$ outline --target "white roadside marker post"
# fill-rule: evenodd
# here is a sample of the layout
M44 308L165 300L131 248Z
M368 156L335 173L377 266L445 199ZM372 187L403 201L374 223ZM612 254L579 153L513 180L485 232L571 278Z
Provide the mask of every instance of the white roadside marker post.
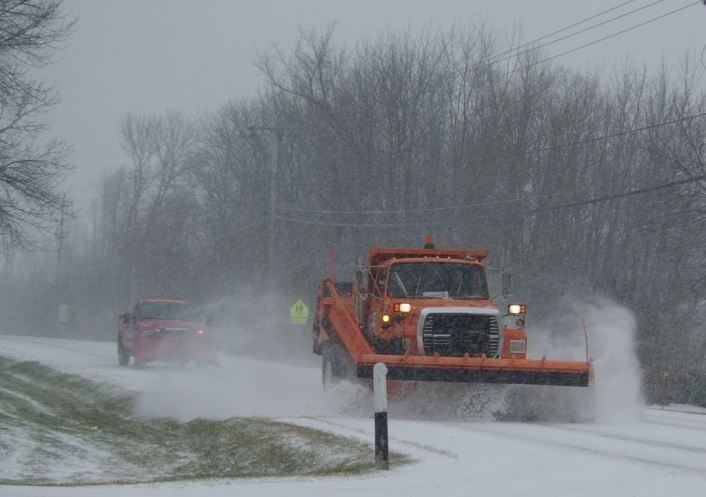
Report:
M373 368L374 407L375 413L375 459L376 469L389 470L388 435L387 408L387 394L386 383L387 367L382 363L377 363Z

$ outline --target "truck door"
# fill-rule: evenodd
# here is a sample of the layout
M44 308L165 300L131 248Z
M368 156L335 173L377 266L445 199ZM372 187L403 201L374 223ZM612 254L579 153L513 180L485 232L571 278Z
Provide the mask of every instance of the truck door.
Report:
M373 334L378 323L377 322L382 311L382 304L385 291L387 275L387 268L378 268L375 275L371 293L369 300L368 312L366 324L367 324L367 330Z

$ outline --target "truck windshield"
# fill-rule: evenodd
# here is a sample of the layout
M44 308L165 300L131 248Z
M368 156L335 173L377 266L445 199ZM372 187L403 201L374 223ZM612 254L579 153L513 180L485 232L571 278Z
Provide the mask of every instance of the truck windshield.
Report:
M391 266L387 290L394 298L430 298L453 299L488 299L488 290L485 275L482 266L469 264L438 262L419 262L417 263L398 263Z
M141 307L140 316L141 319L162 319L185 320L194 320L195 316L193 310L189 305L174 303L163 303L143 303Z

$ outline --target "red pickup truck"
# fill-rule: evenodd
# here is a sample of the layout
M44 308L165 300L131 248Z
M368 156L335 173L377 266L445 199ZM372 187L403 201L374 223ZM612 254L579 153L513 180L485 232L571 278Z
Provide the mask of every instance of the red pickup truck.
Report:
M136 366L141 366L150 361L169 361L185 364L192 360L200 364L219 364L217 347L207 335L203 320L198 318L197 314L187 301L179 300L143 299L137 301L132 312L120 315L117 340L118 361L121 366L129 365L131 355Z

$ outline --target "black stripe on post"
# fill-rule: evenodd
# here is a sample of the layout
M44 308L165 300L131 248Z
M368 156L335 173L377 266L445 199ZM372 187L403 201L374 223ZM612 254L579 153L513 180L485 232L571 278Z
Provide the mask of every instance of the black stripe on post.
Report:
M389 470L388 431L387 412L375 412L375 459L376 469Z
M375 419L375 456L376 468L385 470L389 469L388 437L387 394L386 385L388 368L382 363L377 363L373 368L373 381L374 397Z

